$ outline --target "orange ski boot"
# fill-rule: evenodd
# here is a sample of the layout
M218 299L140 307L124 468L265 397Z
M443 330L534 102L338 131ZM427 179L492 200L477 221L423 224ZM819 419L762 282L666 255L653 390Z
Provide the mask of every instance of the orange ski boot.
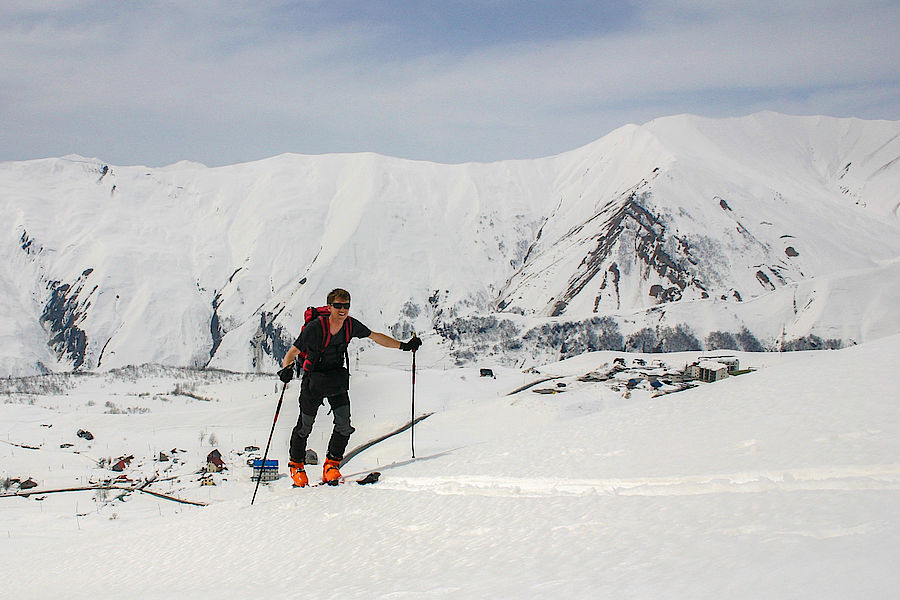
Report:
M308 485L308 477L305 471L304 463L301 463L290 461L289 464L291 478L295 487L304 487Z
M323 468L322 482L332 485L336 485L342 476L339 470L340 460L328 458L325 462Z

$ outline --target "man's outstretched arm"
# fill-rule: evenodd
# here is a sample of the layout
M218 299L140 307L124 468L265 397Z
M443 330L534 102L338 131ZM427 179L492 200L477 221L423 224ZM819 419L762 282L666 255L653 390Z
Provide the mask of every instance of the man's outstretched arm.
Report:
M376 332L372 332L368 338L372 340L383 347L399 349L406 351L416 351L422 344L421 340L415 335L407 342L402 342L382 333Z
M382 333L376 332L372 332L368 338L378 344L384 347L397 349L401 347L401 342L393 338Z

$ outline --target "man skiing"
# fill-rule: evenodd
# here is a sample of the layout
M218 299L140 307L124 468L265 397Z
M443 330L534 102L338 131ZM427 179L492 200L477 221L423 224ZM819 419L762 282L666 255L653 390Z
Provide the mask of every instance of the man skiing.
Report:
M322 477L324 483L336 482L341 476L339 467L351 434L355 431L350 422L349 371L343 366L346 358L349 367L347 348L351 338L367 338L384 347L416 352L422 341L414 335L408 342L402 342L382 333L374 332L349 314L351 297L348 291L339 288L330 292L327 297L329 316L311 320L302 329L300 335L284 357L282 370L278 372L280 378L286 385L293 377L294 361L305 352L299 400L300 414L291 435L289 468L294 485L301 488L308 484L308 477L305 471L306 444L313 427L319 407L327 397L333 413L334 428L329 442Z

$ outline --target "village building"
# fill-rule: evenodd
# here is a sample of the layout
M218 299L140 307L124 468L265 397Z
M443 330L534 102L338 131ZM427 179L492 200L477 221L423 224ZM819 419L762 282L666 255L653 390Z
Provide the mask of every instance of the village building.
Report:
M118 472L122 472L129 467L130 463L134 458L133 454L128 456L118 458L116 463L111 467L110 466L111 470Z
M721 380L728 377L728 366L718 362L707 360L692 364L688 368L689 375L696 380L708 382L713 382Z
M699 362L708 361L716 362L724 365L728 368L728 372L731 373L740 370L740 361L736 356L726 355L721 356L701 356L698 360Z
M262 482L268 482L276 480L279 478L278 467L278 459L267 459L264 465L262 459L257 459L252 462L253 472L252 480L259 480Z
M685 374L689 377L696 380L707 382L714 382L722 380L740 369L740 363L738 358L734 356L701 356L698 360L692 363L685 368Z
M221 454L216 448L207 457L207 466L206 468L207 472L219 472L227 468Z

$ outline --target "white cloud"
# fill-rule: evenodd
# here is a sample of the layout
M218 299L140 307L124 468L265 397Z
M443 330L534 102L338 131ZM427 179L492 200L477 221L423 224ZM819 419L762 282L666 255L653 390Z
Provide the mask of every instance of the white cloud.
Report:
M436 160L494 159L554 153L586 142L625 122L688 111L715 116L761 109L900 118L896 57L900 55L900 5L894 2L714 2L661 0L641 3L642 14L626 30L574 39L512 42L455 52L409 55L388 25L346 21L327 27L305 23L302 12L264 10L249 2L154 2L120 6L91 2L5 4L0 15L0 112L11 140L0 159L47 155L49 136L35 134L36 123L56 122L60 139L93 144L97 153L114 160L156 164L186 158L219 164L290 151L313 152L368 150ZM108 156L105 149L118 143L126 157ZM118 138L135 135L129 146ZM97 130L93 138L85 119Z

